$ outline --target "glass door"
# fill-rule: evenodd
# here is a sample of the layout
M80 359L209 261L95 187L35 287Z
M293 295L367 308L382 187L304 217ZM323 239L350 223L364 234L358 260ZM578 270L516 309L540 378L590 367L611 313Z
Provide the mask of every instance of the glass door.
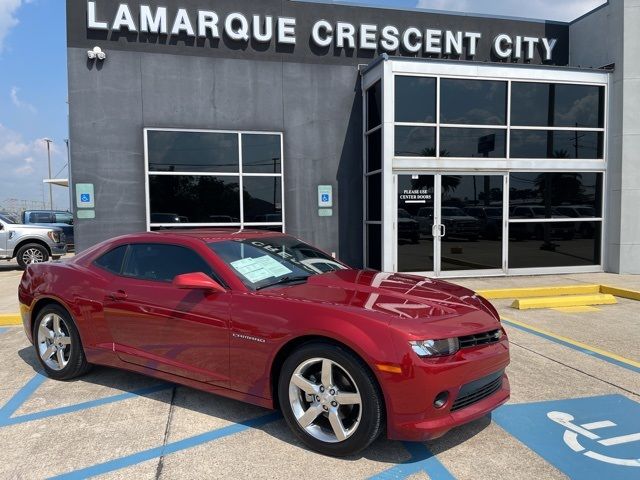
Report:
M506 272L504 232L506 225L507 211L505 207L506 176L502 174L457 174L453 175L439 175L440 185L440 219L437 239L440 243L439 267L436 272L441 276L478 275L501 274Z
M508 210L505 198L507 177L503 174L448 174L402 174L397 176L397 216L396 271L422 273L436 276L497 275L506 273L506 248L505 229Z

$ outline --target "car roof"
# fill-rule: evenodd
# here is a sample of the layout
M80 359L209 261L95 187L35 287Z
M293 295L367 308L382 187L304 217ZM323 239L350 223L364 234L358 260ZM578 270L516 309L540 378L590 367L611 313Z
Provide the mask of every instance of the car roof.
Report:
M242 240L259 238L280 237L285 235L280 232L246 229L242 230L238 230L226 228L210 228L208 229L169 229L152 232L153 234L167 237L176 236L188 237L198 239L208 243L232 240Z

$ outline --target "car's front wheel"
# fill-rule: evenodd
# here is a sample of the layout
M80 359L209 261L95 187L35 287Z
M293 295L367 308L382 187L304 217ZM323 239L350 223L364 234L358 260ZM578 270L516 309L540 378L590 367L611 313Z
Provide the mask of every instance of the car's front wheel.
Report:
M24 269L29 265L32 264L47 262L50 258L49 253L45 247L39 244L34 243L32 244L26 244L19 249L16 255L16 259L20 267Z
M45 307L38 315L34 324L33 338L35 350L40 363L49 377L59 380L70 380L87 372L90 367L86 359L78 330L69 314L65 309L58 305L51 304Z
M379 435L383 427L384 409L380 392L376 380L363 362L352 353L335 345L323 343L306 344L287 358L282 368L278 388L280 406L286 421L293 432L308 447L323 454L335 456L353 455L369 446Z

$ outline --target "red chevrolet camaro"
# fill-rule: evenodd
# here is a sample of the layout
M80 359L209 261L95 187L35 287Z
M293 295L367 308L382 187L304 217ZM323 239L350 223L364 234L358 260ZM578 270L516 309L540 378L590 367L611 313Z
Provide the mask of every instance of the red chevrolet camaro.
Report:
M492 304L465 288L416 276L351 269L321 251L285 234L261 231L175 230L124 236L99 244L66 262L30 265L22 277L18 292L25 329L44 371L53 379L67 380L84 374L91 364L107 365L138 372L269 408L280 408L290 428L306 446L328 455L349 455L364 449L385 429L390 439L421 441L441 436L453 427L477 419L509 400L509 385L505 371L509 361L508 339Z

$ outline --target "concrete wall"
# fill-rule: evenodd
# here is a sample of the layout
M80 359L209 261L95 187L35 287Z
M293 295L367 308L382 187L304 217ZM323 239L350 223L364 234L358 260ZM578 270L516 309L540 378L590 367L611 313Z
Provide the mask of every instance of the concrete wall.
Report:
M338 254L346 261L357 265L361 263L362 186L361 99L357 67L348 66L249 61L117 51L110 51L108 60L100 67L88 62L84 49L69 49L70 132L72 140L72 168L74 183L94 183L96 187L96 221L77 221L76 236L79 251L109 237L146 229L143 139L143 127L156 127L272 131L284 131L285 191L287 231ZM319 184L333 184L337 206L334 218L319 218L317 204L317 188Z
M640 31L640 0L612 0L609 4L574 23L570 28L570 64L596 68L615 62L615 70L612 75L610 91L607 193L607 219L605 268L609 271L621 273L640 273L640 216L637 209L640 204L640 109Z

